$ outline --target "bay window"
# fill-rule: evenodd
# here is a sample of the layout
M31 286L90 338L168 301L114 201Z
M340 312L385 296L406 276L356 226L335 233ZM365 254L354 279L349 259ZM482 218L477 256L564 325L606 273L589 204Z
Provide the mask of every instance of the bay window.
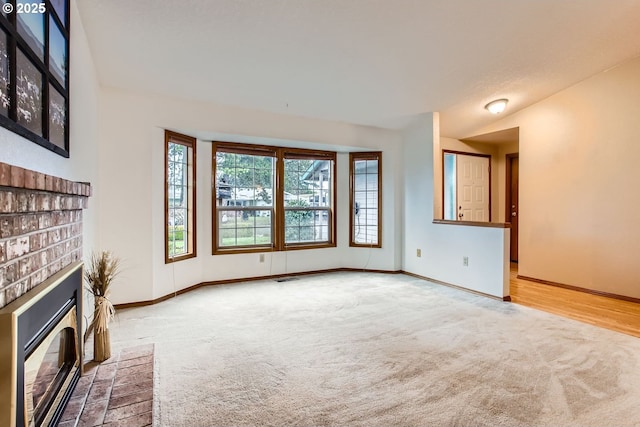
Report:
M300 249L335 246L335 153L329 152L218 142L214 142L213 157L214 196L213 231L213 254Z

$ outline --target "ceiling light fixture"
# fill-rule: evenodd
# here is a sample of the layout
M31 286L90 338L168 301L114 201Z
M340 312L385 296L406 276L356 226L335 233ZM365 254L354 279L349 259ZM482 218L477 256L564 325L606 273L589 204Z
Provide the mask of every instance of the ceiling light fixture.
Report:
M508 102L508 99L504 98L502 99L498 99L486 104L484 108L488 110L490 113L494 114L498 114L504 111Z

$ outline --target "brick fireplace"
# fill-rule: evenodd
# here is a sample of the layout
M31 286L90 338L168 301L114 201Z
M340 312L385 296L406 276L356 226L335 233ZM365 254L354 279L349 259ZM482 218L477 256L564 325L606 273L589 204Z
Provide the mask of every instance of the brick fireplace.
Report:
M6 164L0 162L0 308L7 305L71 263L82 259L82 209L86 208L91 191L90 184L71 181Z
M86 206L92 189L88 183L73 182L0 162L0 425L23 426L56 425L82 371L82 211Z

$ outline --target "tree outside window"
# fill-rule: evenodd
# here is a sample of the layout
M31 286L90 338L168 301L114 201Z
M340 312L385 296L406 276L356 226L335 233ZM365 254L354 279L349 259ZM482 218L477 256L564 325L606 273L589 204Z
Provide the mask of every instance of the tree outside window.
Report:
M214 142L215 209L214 216L214 253L244 252L316 247L334 245L333 205L335 153L298 150L242 144Z
M165 135L166 166L165 171L165 244L165 263L196 256L195 243L196 224L195 219L195 149L196 139L172 132L166 130Z

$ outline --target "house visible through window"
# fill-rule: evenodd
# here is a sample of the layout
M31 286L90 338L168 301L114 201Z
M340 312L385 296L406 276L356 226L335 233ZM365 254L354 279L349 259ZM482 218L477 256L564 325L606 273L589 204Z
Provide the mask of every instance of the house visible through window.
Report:
M54 0L37 2L0 0L3 6L0 15L0 125L65 157L69 157L69 57L69 0Z
M190 137L172 132L165 131L165 142L166 163L165 172L165 231L166 241L165 262L171 262L196 256L195 242L196 238L195 207L195 174L196 140Z
M315 156L311 153L295 152L286 152L284 163L284 201L285 223L285 244L290 245L313 242L331 242L331 227L333 188L333 157Z
M215 142L214 147L215 202L214 209L214 253L242 252L335 246L334 229L335 153L229 143Z
M382 199L381 182L381 152L372 153L350 153L350 201L351 209L350 222L350 246L381 247L381 203Z
M216 180L217 184L216 195L216 222L218 226L217 247L222 248L257 246L272 247L273 243L274 194L275 166L275 152L269 150L262 152L247 153L243 152L221 151L216 152Z

